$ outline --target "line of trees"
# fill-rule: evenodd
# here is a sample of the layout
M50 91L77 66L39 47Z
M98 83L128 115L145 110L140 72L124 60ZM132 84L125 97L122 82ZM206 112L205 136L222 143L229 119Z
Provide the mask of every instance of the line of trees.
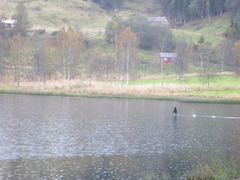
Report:
M159 74L160 72L158 66L160 66L158 56L156 60L152 60L145 64L142 63L137 54L140 42L138 33L133 31L130 26L122 27L119 31L120 25L114 20L112 27L113 35L116 31L116 36L113 36L112 46L115 51L105 52L101 45L90 42L86 43L84 35L80 32L78 32L71 28L66 29L64 28L55 34L50 35L37 32L31 36L23 36L19 34L14 35L6 39L0 36L0 73L1 77L13 77L19 87L22 80L28 80L36 83L41 81L46 82L47 79L62 79L64 83L65 87L69 87L70 80L74 78L81 78L81 74L87 74L90 76L94 75L99 78L103 75L109 75L109 78L118 80L123 78L128 82L141 66L146 73L153 73L147 70L152 64ZM218 71L232 71L240 74L240 41L234 41L231 39L227 39L216 47L206 42L205 38L201 37L198 44L193 44L189 39L184 39L173 42L174 47L172 52L176 52L178 55L172 66L176 73L181 77L187 72L194 72L204 76L210 87L210 81ZM153 52L160 53L159 49L153 49Z
M81 74L89 74L89 76L95 75L99 77L104 74L115 74L115 78L125 77L128 82L135 66L136 55L138 46L138 39L136 33L132 31L130 27L125 27L122 32L118 34L118 59L113 58L114 52L106 53L100 45L86 41L84 35L80 32L78 32L71 28L66 29L62 28L56 35L40 34L36 32L31 36L23 36L19 34L14 35L6 39L0 36L0 67L1 77L13 77L19 88L22 80L26 80L36 82L42 81L46 82L47 79L63 79L65 87L68 88L70 80L76 77L81 78Z
M238 0L157 0L161 5L162 6L162 10L167 17L174 20L179 23L184 23L191 20L198 19L209 18L217 15L221 15L225 12L232 12L234 16L238 11L239 13L240 5L240 1Z
M12 77L19 87L23 79L35 82L44 81L45 83L47 79L60 78L64 80L65 87L69 87L69 81L75 77L81 77L82 72L91 75L95 74L98 78L102 74L116 72L116 78L120 78L120 76L126 76L127 82L129 79L133 68L136 55L136 51L138 47L138 39L136 34L132 31L130 27L125 27L116 35L118 49L118 56L122 58L112 58L112 53L104 53L104 52L100 45L86 41L86 37L82 33L77 31L70 27L67 29L63 28L59 31L51 34L46 34L45 31L36 31L31 35L27 33L30 26L27 20L28 13L23 3L19 3L16 9L16 13L13 17L17 19L17 25L11 30L5 28L4 24L0 24L0 69L1 77Z
M203 76L207 81L210 87L210 81L216 72L223 71L232 71L240 74L240 39L238 36L227 38L216 47L212 47L202 35L197 44L193 44L190 39L181 39L175 40L172 36L171 31L167 28L148 24L139 18L123 21L115 19L106 26L106 40L108 43L99 44L91 41L86 41L86 37L82 33L77 31L72 28L67 29L63 28L59 31L51 34L47 34L43 31L36 31L31 36L26 32L30 25L27 23L27 14L25 11L21 17L18 9L15 17L20 19L16 27L10 33L6 33L7 30L0 23L0 73L1 77L6 77L13 78L19 87L22 79L37 82L41 81L46 82L47 79L60 78L64 81L65 87L69 87L69 81L76 77L81 78L82 74L94 75L99 78L102 75L106 75L117 80L124 78L128 82L137 70L141 68L144 72L148 73L148 68L151 67L159 73L159 52L176 52L178 55L172 67L178 75L182 77L185 72L194 72ZM146 61L142 60L138 57L138 48L147 49L157 54L156 59ZM236 28L234 24L230 24L229 28ZM22 12L24 8L18 8Z
M238 0L156 0L155 2L160 4L162 8L162 13L163 11L164 15L178 23L182 24L188 21L196 19L210 18L217 15L221 15L226 12L231 12L235 17L238 13L239 15L240 9L240 1ZM115 10L120 8L122 5L124 1L134 1L132 0L93 0L93 2L95 2L99 4L102 8Z
M71 78L75 75L79 73L79 67L81 63L81 59L83 48L84 41L82 33L76 32L71 28L67 30L63 29L59 31L56 37L45 35L40 35L36 32L33 36L22 36L18 34L12 36L7 39L5 39L0 36L0 45L1 49L0 54L0 71L2 77L14 77L14 79L17 83L18 87L20 86L21 79L27 79L33 81L40 81L38 80L46 81L47 78L52 78L53 76L59 74L64 80L66 88L67 87Z

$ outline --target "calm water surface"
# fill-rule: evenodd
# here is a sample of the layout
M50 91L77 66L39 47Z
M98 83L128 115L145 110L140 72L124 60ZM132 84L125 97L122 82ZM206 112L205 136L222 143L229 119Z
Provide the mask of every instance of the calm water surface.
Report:
M168 173L173 179L177 179L197 164L208 162L211 158L218 159L233 159L240 162L240 119L221 118L217 116L240 117L240 105L201 104L183 103L163 101L136 100L103 99L68 97L51 97L16 95L0 95L0 179L68 179L90 180L95 179L143 179L149 173L160 175L164 172ZM179 114L190 115L173 118L171 112L174 106L178 106ZM215 115L215 118L205 117ZM196 113L196 117L191 116Z

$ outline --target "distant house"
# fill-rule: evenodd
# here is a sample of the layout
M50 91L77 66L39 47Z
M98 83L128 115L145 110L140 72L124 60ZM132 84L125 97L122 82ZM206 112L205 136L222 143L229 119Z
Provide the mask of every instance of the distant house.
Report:
M4 24L5 28L6 28L10 29L15 27L17 22L17 20L11 19L3 19L0 21Z
M147 18L147 22L157 24L165 27L169 27L169 23L166 17L160 16L156 16L158 17L149 17Z
M160 53L160 61L166 63L172 63L177 56L177 54L175 53Z

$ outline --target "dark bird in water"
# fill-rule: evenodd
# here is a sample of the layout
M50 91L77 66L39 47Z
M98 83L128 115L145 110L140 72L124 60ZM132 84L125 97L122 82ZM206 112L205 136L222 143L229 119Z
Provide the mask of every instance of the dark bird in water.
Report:
M176 117L177 114L177 108L175 106L173 112Z

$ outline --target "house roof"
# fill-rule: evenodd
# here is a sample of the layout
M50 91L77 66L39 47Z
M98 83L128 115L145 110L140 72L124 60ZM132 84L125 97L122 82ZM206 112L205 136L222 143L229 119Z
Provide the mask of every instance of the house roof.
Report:
M177 54L175 53L160 53L160 57L163 58L176 58L177 56Z
M4 19L0 20L0 21L7 26L12 28L13 27L16 25L17 21L18 20L10 19Z
M147 22L151 23L160 24L162 26L167 26L168 28L169 24L169 23L166 17L162 16L157 16L155 17L149 17L147 18Z
M168 22L168 21L166 17L158 16L156 17L148 17L147 20L149 22Z
M4 23L9 24L13 24L17 22L17 20L11 19L2 19L1 22Z

